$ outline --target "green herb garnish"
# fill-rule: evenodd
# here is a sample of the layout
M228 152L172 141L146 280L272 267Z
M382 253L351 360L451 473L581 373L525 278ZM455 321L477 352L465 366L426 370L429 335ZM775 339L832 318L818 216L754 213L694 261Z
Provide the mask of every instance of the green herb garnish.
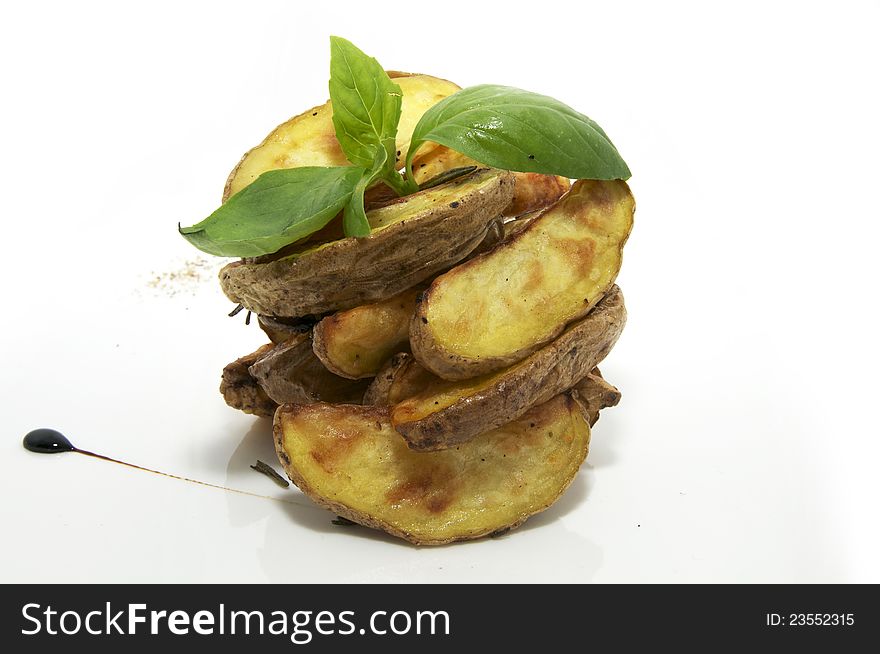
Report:
M553 98L506 86L482 85L464 89L438 102L422 116L414 131L406 161L406 180L398 172L395 144L403 94L378 62L343 38L331 37L331 72L329 86L336 137L352 166L294 168L266 171L200 223L178 231L197 248L214 256L253 257L272 253L321 229L342 210L345 236L363 237L371 233L364 207L364 191L373 184L381 181L401 195L418 191L411 169L418 147L429 141L444 145L486 165L512 171L544 173L579 179L628 179L631 172L606 134L594 121Z
M265 475L274 481L278 485L284 488L289 487L289 482L285 479L273 468L261 460L257 460L255 464L250 466L250 468Z
M580 179L626 179L630 177L629 169L605 133L594 121L553 98L510 87L491 85L481 85L464 89L440 101L424 114L414 130L407 159L407 173L413 185L411 165L418 148L427 141L439 143L492 167L508 170L556 175Z
M365 169L345 210L343 228L347 236L367 236L371 230L364 209L364 192L376 179L381 179L400 192L404 189L401 177L396 171L396 136L401 113L402 95L400 87L392 81L376 59L369 57L350 42L340 37L331 37L331 73L329 85L330 97L333 108L333 122L337 138L348 160Z
M180 229L180 233L196 247L205 252L219 256L252 257L271 253L322 228L347 205L364 170L358 167L301 167L267 171L258 177L254 182L237 193L205 220L193 226Z

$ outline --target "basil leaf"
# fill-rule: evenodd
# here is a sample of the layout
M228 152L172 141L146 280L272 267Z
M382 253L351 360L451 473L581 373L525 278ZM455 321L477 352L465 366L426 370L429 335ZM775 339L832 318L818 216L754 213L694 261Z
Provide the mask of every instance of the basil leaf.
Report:
M553 98L510 87L494 85L480 85L464 89L440 101L424 114L414 130L407 159L407 177L412 180L412 161L420 145L429 140L451 148L487 165L507 170L558 175L580 179L628 179L631 173L615 147L602 129L591 119Z
M355 187L365 171L359 167L346 166L342 167L303 167L268 171L259 176L254 182L237 193L207 218L197 224L178 230L188 241L202 251L219 256L250 257L273 253L323 227L349 202Z
M329 91L333 110L332 118L338 140L347 158L354 164L368 169L372 169L378 151L384 150L387 157L384 166L394 169L397 128L401 113L402 93L400 87L392 81L376 59L369 57L350 42L340 37L331 37L331 55Z
M387 162L387 156L384 150L380 150L377 154L372 168L368 171L364 171L354 188L353 192L344 212L343 223L344 235L350 237L363 237L369 235L371 230L365 211L364 202L364 194L366 190L381 174Z

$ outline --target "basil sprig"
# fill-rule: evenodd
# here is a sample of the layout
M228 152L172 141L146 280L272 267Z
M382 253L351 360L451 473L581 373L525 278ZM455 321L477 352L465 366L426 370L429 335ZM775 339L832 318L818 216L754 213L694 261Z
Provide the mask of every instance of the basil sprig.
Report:
M214 255L233 257L251 257L271 253L322 228L347 205L358 182L365 172L363 168L351 166L338 167L304 167L266 171L252 183L237 193L201 223L178 230L188 241L200 250Z
M387 179L396 187L401 179L395 170L397 129L401 113L402 93L400 87L392 81L376 59L368 56L347 40L339 37L331 37L331 55L329 91L333 110L333 122L338 140L349 161L366 169L345 209L343 225L345 234L349 236L367 236L371 230L364 209L363 197L366 188L377 179Z
M582 179L628 179L631 172L606 134L593 120L553 98L510 87L491 85L471 86L440 101L424 114L413 132L406 163L406 181L396 170L396 138L402 103L402 92L378 63L345 39L331 36L331 73L329 85L336 138L352 166L291 168L265 172L200 223L178 231L197 248L218 256L249 257L270 254L322 228L342 210L345 236L366 236L371 232L364 208L364 193L371 184L381 180L401 195L419 190L412 173L412 162L420 146L429 141L449 147L483 164L507 170L550 174Z
M368 56L348 41L339 37L331 37L331 56L329 89L333 112L332 119L339 144L349 161L366 169L372 168L379 150L384 150L392 167L395 159L397 129L401 113L402 93L399 85L395 84L376 60Z
M433 141L457 151L483 164L507 170L548 174L580 179L629 179L630 170L604 131L591 119L553 98L510 87L494 85L480 85L464 89L440 101L424 114L414 130L407 159L407 175L412 185L412 161L419 147L427 141Z
M364 171L354 188L352 195L345 207L343 219L343 230L346 236L362 237L369 235L371 229L366 214L364 196L366 189L383 173L387 160L387 154L381 149L376 155L375 163L371 169Z

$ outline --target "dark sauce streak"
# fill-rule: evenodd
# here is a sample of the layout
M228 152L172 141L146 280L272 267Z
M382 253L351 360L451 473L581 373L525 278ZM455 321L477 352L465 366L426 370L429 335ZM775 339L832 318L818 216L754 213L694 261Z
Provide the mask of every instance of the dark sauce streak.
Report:
M76 449L68 439L58 431L51 429L44 428L34 430L28 433L23 440L23 445L28 451L46 454L76 451Z
M24 436L23 443L24 448L32 452L43 454L51 454L67 452L74 452L86 456L118 464L139 470L183 481L230 492L302 506L308 505L281 498L273 497L227 487L197 480L148 468L93 452L77 448L60 432L54 429L42 428L31 431Z

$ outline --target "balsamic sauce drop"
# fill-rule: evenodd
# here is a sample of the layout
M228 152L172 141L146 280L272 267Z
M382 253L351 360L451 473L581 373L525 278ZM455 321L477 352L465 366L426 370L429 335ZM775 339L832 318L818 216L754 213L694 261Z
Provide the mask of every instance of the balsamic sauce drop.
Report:
M187 482L209 487L265 499L269 499L302 506L307 506L291 500L268 496L218 485L144 467L78 448L71 443L69 439L57 430L46 428L41 428L28 432L23 439L23 447L29 451L42 454L51 454L67 452L74 452L82 455L115 463L140 470Z
M23 445L28 451L46 454L76 451L76 447L60 432L52 429L44 428L31 431L24 437Z

